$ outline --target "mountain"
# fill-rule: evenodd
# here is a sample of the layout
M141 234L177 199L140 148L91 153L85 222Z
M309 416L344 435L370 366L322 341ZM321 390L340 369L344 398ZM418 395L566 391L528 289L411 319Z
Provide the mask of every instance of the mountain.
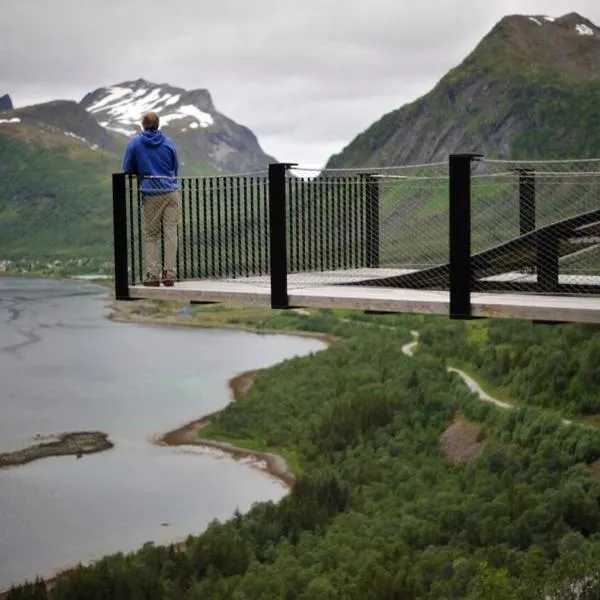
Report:
M97 148L116 153L123 153L127 141L121 136L117 136L103 127L78 103L73 101L58 100L50 102L12 110L11 117L18 119L22 126L29 126L48 133L55 132L61 132L66 136L87 144L93 150Z
M140 116L149 109L157 112L161 121L161 129L175 141L184 163L200 159L219 170L227 172L247 172L265 169L269 162L275 162L274 158L265 154L253 132L220 113L215 107L209 91L205 89L187 90L166 84L154 84L142 79L95 90L83 98L81 104L105 129L130 137L139 131Z
M600 157L600 30L593 23L575 12L557 18L541 15L509 15L500 20L461 63L451 70L424 96L385 115L359 135L326 163L328 168L372 167L446 162L448 154L458 152L480 152L489 158L520 159L571 159ZM423 266L441 264L448 261L448 182L434 177L441 171L426 170L434 178L404 181L392 178L381 182L381 255L383 265ZM517 179L512 178L479 180L474 185L472 212L472 248L476 251L490 248L518 236ZM553 182L552 194L538 194L537 225L543 225L598 207L592 185ZM600 268L600 248L596 246L582 255L562 259L561 268L565 273ZM406 175L425 173L416 167L402 172ZM575 168L566 162L561 165L563 172Z
M508 158L542 158L600 156L600 31L594 23L575 12L557 18L541 15L512 15L502 18L462 62L443 77L431 91L415 101L386 114L354 139L339 153L330 158L326 166L331 168L393 165L442 161L452 152L481 152L489 156Z
M120 157L114 150L119 144L74 102L55 102L3 113L0 119L0 261L7 259L41 259L46 261L85 257L111 258L111 173L120 170Z
M264 170L274 159L263 152L253 132L217 111L207 90L188 91L165 85L156 85L140 79L96 90L85 96L80 102L59 100L18 108L6 107L0 114L0 259L41 259L45 261L87 258L110 260L112 249L111 173L121 171L121 161L126 145L139 126L143 111L156 110L161 118L161 129L178 143L182 176L196 176Z
M6 95L0 96L0 112L3 111L12 110L13 108L13 104L11 98L8 94L4 94Z

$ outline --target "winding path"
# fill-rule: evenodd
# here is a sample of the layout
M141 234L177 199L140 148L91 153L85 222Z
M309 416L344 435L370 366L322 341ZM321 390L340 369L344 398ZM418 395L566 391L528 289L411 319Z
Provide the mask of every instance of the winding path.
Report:
M477 395L482 400L493 404L502 408L508 409L512 408L512 405L501 401L491 396L471 377L462 370L452 367L447 367L447 371L457 373L463 380L469 389ZM411 335L415 338L413 341L406 344L401 349L404 354L408 356L413 356L414 350L418 344L419 334L417 331L410 331Z
M491 403L501 408L508 409L515 408L510 404L499 400L489 395L475 380L462 370L454 367L447 367L447 371L457 373L463 380L469 389L473 392L483 401ZM410 332L414 339L410 342L402 346L402 353L408 356L413 356L414 350L418 344L419 336L419 332L413 330ZM562 419L562 423L566 425L570 425L574 424L573 421L566 419ZM580 423L575 423L578 425L584 427L589 427Z

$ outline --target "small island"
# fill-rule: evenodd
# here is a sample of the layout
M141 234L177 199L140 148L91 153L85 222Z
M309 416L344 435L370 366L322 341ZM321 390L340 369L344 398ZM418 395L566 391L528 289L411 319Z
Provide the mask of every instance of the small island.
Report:
M96 431L84 431L82 432L68 432L47 437L43 442L15 451L0 453L0 468L21 466L32 461L55 456L75 455L79 459L82 455L100 452L111 449L114 445L109 439L107 433ZM37 439L45 439L40 436L36 436Z

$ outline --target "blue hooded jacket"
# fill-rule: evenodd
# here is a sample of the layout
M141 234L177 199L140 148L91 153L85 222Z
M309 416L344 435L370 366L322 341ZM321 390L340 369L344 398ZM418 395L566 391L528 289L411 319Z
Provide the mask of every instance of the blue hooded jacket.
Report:
M179 165L176 148L173 142L159 130L146 130L129 141L123 160L123 172L138 175L142 180L140 191L146 195L157 195L178 189L177 177Z

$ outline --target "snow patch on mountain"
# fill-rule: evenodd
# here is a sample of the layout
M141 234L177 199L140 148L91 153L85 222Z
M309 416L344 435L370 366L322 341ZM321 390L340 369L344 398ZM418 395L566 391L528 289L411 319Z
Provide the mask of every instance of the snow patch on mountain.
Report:
M108 121L102 121L98 123L106 129L127 136L131 136L136 134L138 132L134 129L129 129L113 125Z
M582 23L579 23L574 26L574 31L580 35L587 36L594 36L595 32L593 28L586 24ZM542 21L546 21L548 23L556 23L556 19L554 17L543 15L545 16L528 16L527 18L532 22L539 26L544 26Z
M577 32L581 35L594 35L594 33L593 29L588 26L584 24L577 24L575 28Z
M94 150L98 149L98 145L92 143L87 139L85 137L81 136L69 131L65 131L64 134L68 137L75 139L82 142L86 144L93 150Z
M99 118L100 125L109 130L129 136L134 135L139 129L141 119L143 114L149 111L155 111L159 116L161 125L167 125L174 121L181 120L193 120L188 126L193 129L200 127L206 128L214 124L213 116L191 104L181 104L181 94L165 91L160 87L154 87L150 89L144 87L137 89L131 87L117 86L106 87L106 94L89 105L85 110Z

